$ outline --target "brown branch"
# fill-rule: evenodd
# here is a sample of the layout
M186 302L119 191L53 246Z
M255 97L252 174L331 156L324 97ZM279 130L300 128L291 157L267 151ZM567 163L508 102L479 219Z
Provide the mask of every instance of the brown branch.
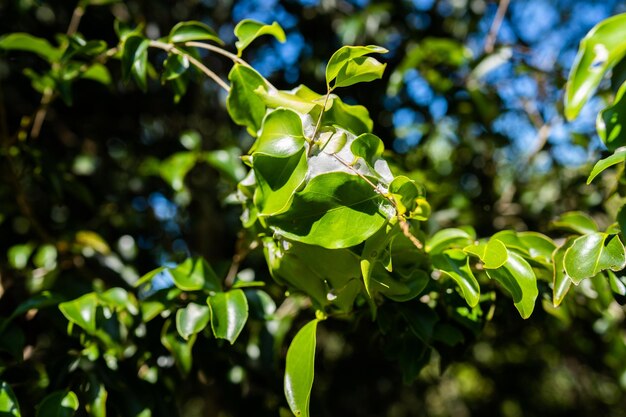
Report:
M74 10L68 27L66 33L69 36L74 35L77 31L81 20L85 12L85 8L79 4Z
M493 52L497 36L507 11L510 1L511 0L500 0L498 8L491 27L485 42L484 48L484 52L487 54Z

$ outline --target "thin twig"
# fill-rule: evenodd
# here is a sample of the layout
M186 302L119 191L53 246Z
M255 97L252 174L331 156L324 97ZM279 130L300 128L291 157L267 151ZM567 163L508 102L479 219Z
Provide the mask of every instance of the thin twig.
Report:
M77 31L81 20L85 12L85 8L79 4L74 10L71 19L70 23L66 32L68 36L74 35Z
M41 129L45 120L47 113L49 107L52 102L55 95L53 89L47 88L44 92L34 118L31 130L30 135L32 139L36 139L40 136Z
M498 33L507 11L510 1L511 0L500 0L493 22L485 42L484 51L487 55L493 51Z
M169 52L185 57L195 66L199 69L206 75L218 84L222 88L227 92L230 92L230 87L215 73L199 61L193 57L185 53L174 46L174 45L153 40L148 44L152 47L164 50L164 51Z
M211 44L200 42L192 41L188 41L190 42L185 42L184 46L196 47L214 52L215 52L232 60L232 61L251 68L251 65L241 58L234 54L224 49Z

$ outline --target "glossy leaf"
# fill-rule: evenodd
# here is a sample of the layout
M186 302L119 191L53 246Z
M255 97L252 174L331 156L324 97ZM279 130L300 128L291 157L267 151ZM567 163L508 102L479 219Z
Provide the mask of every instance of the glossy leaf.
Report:
M598 114L596 121L596 126L598 134L607 147L609 151L614 151L618 148L626 145L626 126L623 125L626 123L626 99L623 98L626 91L626 83L624 83L617 92L613 103Z
M421 195L422 192L415 182L407 177L403 176L396 176L390 184L389 187L389 192L392 196L396 204L397 210L400 215L410 214L417 206L417 200Z
M161 342L166 349L171 352L175 360L177 366L184 375L187 375L191 370L193 362L192 352L193 344L195 343L196 335L192 335L189 340L186 340L181 337L177 331L170 331L171 324L171 320L167 320L164 325L161 334Z
M370 45L368 46L345 46L336 51L331 57L326 68L326 82L329 89L331 88L331 83L335 80L334 87L351 85L357 82L373 80L382 76L385 66L372 58L369 60L363 57L372 53L385 53L389 51L379 46Z
M179 77L183 74L189 69L190 65L189 59L187 55L170 54L164 62L163 75L163 79L168 81L175 79Z
M4 381L0 381L0 415L4 417L21 417L21 413L19 405L17 400L9 384Z
M554 307L558 307L560 305L571 286L572 280L565 269L564 260L566 251L571 247L575 240L575 238L569 238L564 244L555 250L552 257L553 267L553 303Z
M246 127L248 131L252 136L256 136L257 132L260 128L265 115L266 107L264 101L255 91L260 88L267 88L267 83L264 78L253 69L236 63L232 68L228 77L231 82L231 89L227 98L227 109L232 120L237 124Z
M209 323L210 315L209 307L194 303L189 303L186 307L179 309L176 314L176 327L179 334L187 341L191 335L201 332L207 325Z
M293 414L298 417L309 417L309 411L310 395L313 384L316 342L316 333L318 320L313 320L300 329L292 341L288 350L286 360L286 366L284 382L284 390L287 401Z
M518 238L528 251L530 258L537 259L545 263L550 263L553 253L556 248L556 244L549 238L541 233L533 232L519 232L517 234Z
M575 284L579 284L583 279L592 277L604 270L610 269L616 271L623 269L626 265L626 255L623 245L618 236L597 232L582 236L576 239L570 248L566 251L564 259L565 270Z
M441 229L433 235L426 243L425 250L432 255L439 253L447 249L454 248L462 248L470 245L473 241L473 237L466 230L455 228Z
M370 133L373 128L373 122L366 107L359 105L353 105L347 104L334 95L331 95L330 106L325 112L322 119L322 123L326 125L339 125L356 135L360 135L366 133Z
M461 289L463 296L471 308L477 305L480 297L480 288L478 282L473 274L469 264L469 258L466 253L458 249L449 249L432 256L432 262L434 267L453 279Z
M382 198L364 181L359 177L342 172L332 172L327 174L318 175L310 180L303 190L295 194L292 204L286 212L268 219L268 224L279 234L296 241L320 246L331 249L344 248L359 244L372 235L384 225L387 220L386 215L380 212L379 205Z
M263 35L271 35L279 41L281 42L285 42L286 38L284 31L277 22L273 22L270 26L263 23L249 19L246 19L241 21L235 26L234 33L238 40L235 44L238 52L238 56L241 56L244 49L251 44L254 40Z
M78 398L74 392L70 391L57 391L45 397L37 407L36 417L72 417L78 409L79 405Z
M597 162L594 166L587 180L587 184L591 183L595 177L605 170L614 165L624 162L626 159L626 150L616 152L610 156Z
M373 167L375 159L382 157L382 154L384 150L384 145L381 139L370 133L365 133L354 139L350 148L355 157L360 157Z
M550 224L554 228L561 229L574 232L581 235L586 234L593 233L598 231L598 227L594 220L586 213L578 211L564 213Z
M605 73L621 60L626 54L626 14L620 14L604 20L595 26L580 43L579 50L569 75L565 97L565 116L572 121L579 113L583 106L595 91Z
M128 80L132 74L138 85L143 91L147 91L147 72L148 62L147 64L149 40L141 36L135 35L127 37L123 44L122 55L122 72L124 80Z
M209 264L203 258L189 258L176 267L170 270L175 286L184 291L191 291L204 290L217 292L221 291L221 282Z
M96 310L98 303L98 296L94 293L89 293L74 300L59 304L59 308L65 317L71 322L79 326L90 334L96 333Z
M213 332L216 338L227 339L232 345L243 329L248 317L248 307L247 300L243 291L239 289L235 289L227 292L221 292L209 297L207 301L210 308L210 319Z
M486 269L496 269L501 267L507 262L508 256L510 252L507 250L505 245L500 240L491 238L485 247L484 255L480 258L483 262Z
M12 33L0 37L0 49L9 50L19 50L34 53L49 62L54 62L59 60L62 54L61 50L52 46L47 40L30 35L26 33Z
M192 41L202 41L204 40L213 41L219 44L223 44L223 42L211 27L201 22L197 21L188 21L186 22L181 22L175 25L171 30L168 37L168 41L171 43L182 43Z
M619 277L613 272L609 270L607 273L610 289L616 294L622 296L626 296L626 281L623 277Z
M522 318L526 319L530 317L534 308L535 302L538 295L537 280L532 268L522 256L512 251L507 251L508 255L504 264L496 269L487 269L487 275L498 282L509 292L513 299L514 303Z

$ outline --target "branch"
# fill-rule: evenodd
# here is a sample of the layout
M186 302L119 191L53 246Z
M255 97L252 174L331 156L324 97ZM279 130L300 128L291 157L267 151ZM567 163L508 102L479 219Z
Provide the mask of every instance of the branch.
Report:
M151 40L149 46L156 48L185 57L195 66L199 69L206 75L214 81L227 92L230 92L230 87L215 73L199 61L193 57L185 53L174 46L174 45L158 41Z
M511 0L500 0L500 2L495 16L491 27L485 42L484 48L484 52L487 54L493 52L494 47L498 33L507 11L510 1Z

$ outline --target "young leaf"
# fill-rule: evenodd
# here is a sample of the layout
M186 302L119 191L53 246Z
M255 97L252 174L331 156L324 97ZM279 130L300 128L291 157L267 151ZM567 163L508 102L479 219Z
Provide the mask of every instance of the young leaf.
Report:
M221 291L221 282L209 264L202 258L189 258L176 267L170 270L175 286L184 291L193 291L202 290L218 292Z
M597 162L594 166L587 180L587 184L591 183L595 177L605 170L614 165L624 162L626 159L626 150L616 152L610 156Z
M422 192L414 181L404 176L396 176L390 184L389 187L389 193L392 195L397 206L398 213L402 215L409 214L416 208L417 199L421 196Z
M108 69L103 65L98 63L94 63L87 68L88 69L79 76L83 79L95 81L100 83L104 85L110 85L112 81L112 78Z
M598 231L598 227L594 220L586 213L578 211L565 213L555 220L551 222L551 227L553 228L566 230L583 235L593 233Z
M202 331L208 324L210 317L210 312L209 307L197 304L192 302L185 307L178 310L176 314L176 327L179 334L186 340L191 336Z
M190 66L189 60L187 55L170 54L164 62L163 77L164 80L171 80L175 79L179 77L187 71Z
M374 160L381 157L384 150L384 144L380 138L370 133L365 133L354 139L350 148L355 157L362 157L369 165L374 166Z
M34 53L49 62L56 62L61 58L62 52L61 50L52 46L47 40L30 35L26 33L12 33L1 37L0 38L0 49L11 50L19 50Z
M131 35L124 41L123 46L121 62L122 62L122 71L123 77L126 81L132 75L139 86L143 91L147 91L147 64L149 40L140 35Z
M298 417L309 417L309 409L310 395L313 383L316 341L316 333L318 320L313 320L300 329L292 341L288 350L286 360L286 368L284 382L284 390L287 401L294 415Z
M21 413L19 405L17 400L9 384L4 381L0 381L0 415L7 417L21 417Z
M565 114L568 120L572 120L577 116L583 106L595 91L605 73L621 60L626 54L626 14L620 14L604 20L595 26L580 43L578 52L568 78L565 97Z
M326 68L326 78L327 88L331 90L331 83L340 77L343 85L351 85L349 82L355 78L362 77L364 82L368 77L371 80L381 77L385 65L376 61L376 65L374 62L361 59L357 62L355 60L371 53L386 53L388 50L379 46L371 45L367 46L345 46L336 51L331 57ZM336 81L334 87L339 86Z
M357 176L342 172L332 172L316 176L310 180L303 190L295 194L292 204L287 211L279 215L268 218L267 222L277 233L295 241L324 247L330 249L345 248L359 244L379 230L387 222L387 215L380 210L381 196L373 190L371 186Z
M610 269L617 272L626 266L626 255L623 245L618 236L597 232L581 236L576 239L570 248L566 251L564 259L565 270L575 284L579 284L583 279L592 277L604 270Z
M175 25L171 30L168 37L168 43L182 43L190 41L202 41L204 40L213 41L219 44L223 44L223 42L212 28L202 22L196 21L189 21L185 22L181 22Z
M241 56L244 49L248 46L257 38L263 35L271 35L281 42L285 42L286 38L284 31L278 23L274 21L271 25L267 25L260 22L249 19L244 19L235 26L234 32L238 40L235 44L238 52L238 56Z
M96 332L96 310L98 303L98 296L94 293L89 293L74 300L59 304L59 308L63 314L70 322L74 323L84 329L87 333L92 334Z
M362 82L367 82L382 78L386 65L371 57L358 57L349 61L341 68L336 77L333 88L340 87L345 87Z
M480 288L478 282L473 274L469 264L469 258L466 253L459 249L450 249L438 254L433 255L431 259L434 267L453 279L461 289L463 296L471 308L477 305L480 297Z
M248 131L252 136L256 136L266 111L265 101L254 92L260 87L267 88L267 83L265 79L253 69L247 67L236 63L232 68L228 77L231 82L231 89L228 95L227 102L227 109L233 121L237 124L246 127Z
M572 281L571 277L567 274L564 263L564 260L566 252L572 245L576 239L574 238L569 238L564 244L555 250L552 257L553 267L553 303L554 307L558 307L561 303L571 286Z
M488 276L501 284L512 296L514 303L522 318L527 319L532 313L538 293L537 282L535 274L531 266L518 254L512 251L507 250L508 254L506 261L503 265L495 269L489 269L486 271Z
M209 297L207 301L210 308L210 315L211 327L216 338L227 339L232 345L243 329L248 318L248 305L247 300L243 291L239 289L235 289L227 292L221 292Z
M506 248L506 246L499 239L491 238L485 247L485 251L483 257L480 259L483 261L485 269L496 269L501 267L507 262L508 256L510 253Z
M78 409L79 405L78 399L75 393L71 391L56 391L45 397L37 407L36 417L72 417Z

